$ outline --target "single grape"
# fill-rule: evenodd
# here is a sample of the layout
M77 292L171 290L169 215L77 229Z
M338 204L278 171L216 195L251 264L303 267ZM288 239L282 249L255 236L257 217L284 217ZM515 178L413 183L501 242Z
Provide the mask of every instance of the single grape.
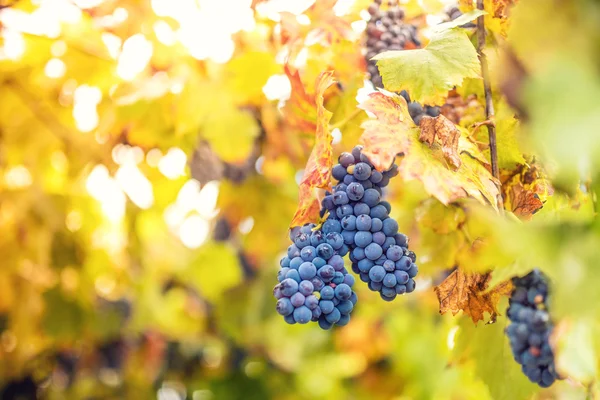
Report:
M341 153L338 159L339 164L340 164L345 168L354 163L355 162L354 157L351 153L345 152Z
M359 261L358 263L358 267L361 272L368 273L373 266L375 265L373 261L370 260L365 258L365 259Z
M316 249L317 256L327 260L327 259L331 258L334 254L334 250L332 246L326 243L321 243L323 244L318 245Z
M409 280L406 284L407 293L410 293L414 291L416 286L414 279L409 279Z
M343 269L344 267L344 262L343 258L339 255L335 255L328 260L329 264L333 267L335 271L339 271Z
M374 282L382 282L386 274L385 270L382 266L376 265L374 267L370 269L369 274L369 278Z
M345 204L336 209L336 215L339 219L343 219L345 216L352 215L354 211L352 206L347 204Z
M312 312L306 306L302 306L300 307L295 309L293 313L294 317L294 319L297 323L304 324L308 323L312 318Z
M336 180L341 181L343 180L346 175L346 168L339 164L336 164L332 169L332 175Z
M349 285L348 285L344 283L340 283L334 290L336 298L337 298L342 301L350 299L352 292L352 290Z
M294 307L290 299L284 297L284 298L279 299L276 304L276 310L280 315L285 316L290 315L294 311Z
M365 214L357 216L356 221L356 229L360 231L369 231L371 227L371 217L368 215Z
M325 239L324 235L321 230L317 230L319 231L314 231L310 236L310 244L311 246L316 248L319 244L325 243Z
M370 215L373 218L377 218L385 222L385 220L390 219L389 217L388 219L388 211L383 205L379 204L371 208ZM390 236L392 235L387 235Z
M291 279L299 283L301 282L300 274L299 276L298 270L289 270L286 274L286 279Z
M280 282L284 280L287 273L290 269L291 268L284 268L286 267L279 269L277 277L279 282Z
M385 236L389 236L393 237L398 231L398 222L391 218L386 218L383 222L383 226L382 231L387 235Z
M393 288L398 284L397 279L393 273L389 273L389 271L385 276L382 282L384 286L391 288Z
M341 221L341 225L344 230L348 230L352 231L356 229L356 216L354 215L349 215L344 217Z
M344 281L343 282L347 285L351 287L354 285L355 281L355 280L354 276L350 274L346 274L344 277Z
M330 282L334 278L336 270L330 265L325 265L318 270L318 276L325 282Z
M418 273L418 269L417 265L413 263L408 271L408 275L412 278L414 278Z
M314 290L314 287L310 280L304 280L299 283L299 293L300 293L305 296L308 296L312 294Z
M312 261L312 262L315 266L317 269L317 270L327 263L323 258L319 257L315 257Z
M351 254L352 254L353 257L357 262L364 259L366 257L365 254L364 249L360 247L357 247L353 249Z
M294 257L290 262L290 266L288 266L292 269L296 269L296 271L299 267L304 261L299 255L298 257Z
M382 230L383 225L382 220L376 217L373 217L371 221L371 232L378 232Z
M294 244L293 244L288 247L287 254L290 259L293 258L300 256L300 249Z
M365 190L362 200L366 205L370 207L374 207L379 203L381 196L379 192L376 189L372 188L374 189L369 189Z
M401 284L397 284L395 287L395 290L398 295L400 295L405 294L407 290L406 286Z
M358 231L354 236L354 244L357 246L365 248L367 246L372 242L372 235L370 232L366 231Z
M346 230L342 231L342 236L345 244L350 245L354 245L355 243L355 236L357 232L353 230Z
M336 191L333 196L334 202L337 205L342 205L347 204L349 203L349 199L347 193L344 191Z
M320 300L319 305L319 306L321 310L324 314L328 314L332 312L334 308L334 304L333 301L329 300Z
M370 207L366 204L363 202L359 202L354 205L353 214L356 216L363 214L369 215L370 211ZM367 191L370 190L374 190L372 189L368 189Z
M332 287L328 286L324 286L320 291L321 299L328 300L332 300L334 297L334 290Z
M321 315L318 321L319 327L324 330L325 330L332 329L330 328L334 325L326 320L324 315Z
M308 307L311 310L313 310L318 307L319 300L315 295L311 294L307 296L306 297L304 305Z
M382 173L376 170L372 170L370 178L369 177L370 182L371 182L374 184L380 183L383 178L383 177Z
M342 284L344 279L344 274L338 271L336 271L332 282L337 285Z
M386 252L386 256L389 260L394 261L394 262L402 259L404 254L404 251L401 246L393 245L388 248Z
M305 246L301 251L300 255L303 260L308 261L312 261L316 256L316 251L315 247L311 246Z
M380 259L378 258L382 256L383 252L383 251L381 246L375 243L371 243L365 247L365 254L367 258L371 260L375 260Z
M372 291L379 291L381 290L383 286L382 282L369 281L368 284L369 289Z
M290 299L291 303L294 307L299 307L303 305L304 305L305 300L305 296L299 292L298 292L293 295L292 295Z
M334 324L340 320L341 315L340 311L336 308L332 308L334 309L329 313L325 315L326 320L331 323Z
M357 201L361 199L364 194L364 189L363 185L357 182L353 182L349 184L346 190L347 196L350 200L355 201Z
M393 272L393 273L396 278L398 284L406 285L408 282L410 278L409 274L406 272L401 270L397 270Z
M298 272L302 280L309 280L315 277L317 270L314 264L310 262L305 262L299 267Z

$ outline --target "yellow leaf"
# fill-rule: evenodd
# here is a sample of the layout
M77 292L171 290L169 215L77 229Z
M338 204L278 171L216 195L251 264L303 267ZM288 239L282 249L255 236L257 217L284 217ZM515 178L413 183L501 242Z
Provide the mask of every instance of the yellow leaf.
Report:
M387 170L392 164L397 155L407 151L410 144L409 137L410 130L416 130L408 111L406 102L404 98L388 92L383 91L370 94L368 99L358 106L363 109L375 115L376 119L366 120L362 125L364 132L359 141L364 147L363 152L379 171Z
M270 76L281 72L281 67L276 63L274 54L267 52L252 51L244 53L230 61L226 66L226 71L229 76L227 82L230 91L236 94L236 99L239 104L260 104L264 98L262 90Z

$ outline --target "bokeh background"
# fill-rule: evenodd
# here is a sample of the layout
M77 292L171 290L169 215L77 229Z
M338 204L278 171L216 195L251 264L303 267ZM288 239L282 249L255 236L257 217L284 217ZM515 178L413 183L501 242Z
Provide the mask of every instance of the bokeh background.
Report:
M320 73L332 69L339 84L327 92L325 107L334 113L331 122L335 155L357 144L365 114L355 106L370 91L363 48L370 1L240 0L0 0L0 284L0 390L2 399L157 399L161 400L280 399L487 399L503 390L502 370L516 370L503 336L504 318L492 325L475 325L467 318L438 315L438 301L431 289L462 256L455 249L463 237L454 233L467 219L461 208L449 210L428 196L418 182L393 181L387 194L402 230L409 235L422 263L417 292L389 304L358 284L359 304L348 326L325 333L314 324L288 326L275 312L272 294L279 259L288 245L287 229L297 204L298 184L315 139L310 115L284 107L293 90L283 65L299 73L309 96ZM451 2L411 0L403 3L406 21L417 26L417 36L426 43L429 26L448 20ZM470 123L484 116L480 100L468 106ZM580 398L582 391L565 385L555 389L566 398ZM474 354L493 361L488 366L471 361ZM579 201L580 209L592 210L585 195ZM486 332L470 342L468 332ZM497 28L505 21L488 18Z

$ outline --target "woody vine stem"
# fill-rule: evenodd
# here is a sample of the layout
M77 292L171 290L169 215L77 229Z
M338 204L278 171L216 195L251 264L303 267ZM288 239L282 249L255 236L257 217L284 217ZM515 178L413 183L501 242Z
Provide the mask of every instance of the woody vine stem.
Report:
M496 133L496 129L494 121L494 108L492 98L492 93L487 58L484 52L486 37L485 25L484 20L484 15L478 17L477 22L477 29L478 43L477 50L479 55L483 80L485 97L485 109L489 141L492 175L500 182L497 150ZM503 211L503 201L501 193L497 197L497 204L499 209ZM477 0L477 8L484 11L484 5L483 0Z

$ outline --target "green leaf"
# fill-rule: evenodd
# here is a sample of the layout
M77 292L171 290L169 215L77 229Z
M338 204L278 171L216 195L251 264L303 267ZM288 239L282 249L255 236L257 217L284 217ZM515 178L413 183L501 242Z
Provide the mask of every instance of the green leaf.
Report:
M432 27L432 31L436 32L440 32L445 30L459 27L479 17L479 16L489 14L483 10L475 9L467 13L463 14L459 17L449 22L443 23Z
M557 368L561 373L574 379L584 384L588 384L594 380L598 374L597 363L597 356L595 347L598 325L595 319L581 319L566 324L562 329L557 329L558 336L557 340L556 357L556 362Z
M519 365L514 360L504 331L507 321L505 317L499 317L496 323L476 326L470 322L467 318L463 318L457 333L456 344L454 351L454 357L458 360L468 357L474 361L476 374L488 387L491 397L495 400L501 400L528 399L537 389L536 385L532 384L522 372ZM506 309L507 302L503 300L501 309Z
M223 293L241 282L242 276L241 269L234 249L227 244L211 243L202 247L198 252L198 256L182 274L182 278L186 279L191 285L197 289L202 297L210 301L217 301Z
M480 77L480 65L476 51L465 32L459 29L447 29L434 33L429 44L423 49L383 52L374 57L383 78L384 87L388 90L397 92L405 89L409 91L413 100L428 104L442 104L446 96L446 92L456 86L460 86L465 78Z

